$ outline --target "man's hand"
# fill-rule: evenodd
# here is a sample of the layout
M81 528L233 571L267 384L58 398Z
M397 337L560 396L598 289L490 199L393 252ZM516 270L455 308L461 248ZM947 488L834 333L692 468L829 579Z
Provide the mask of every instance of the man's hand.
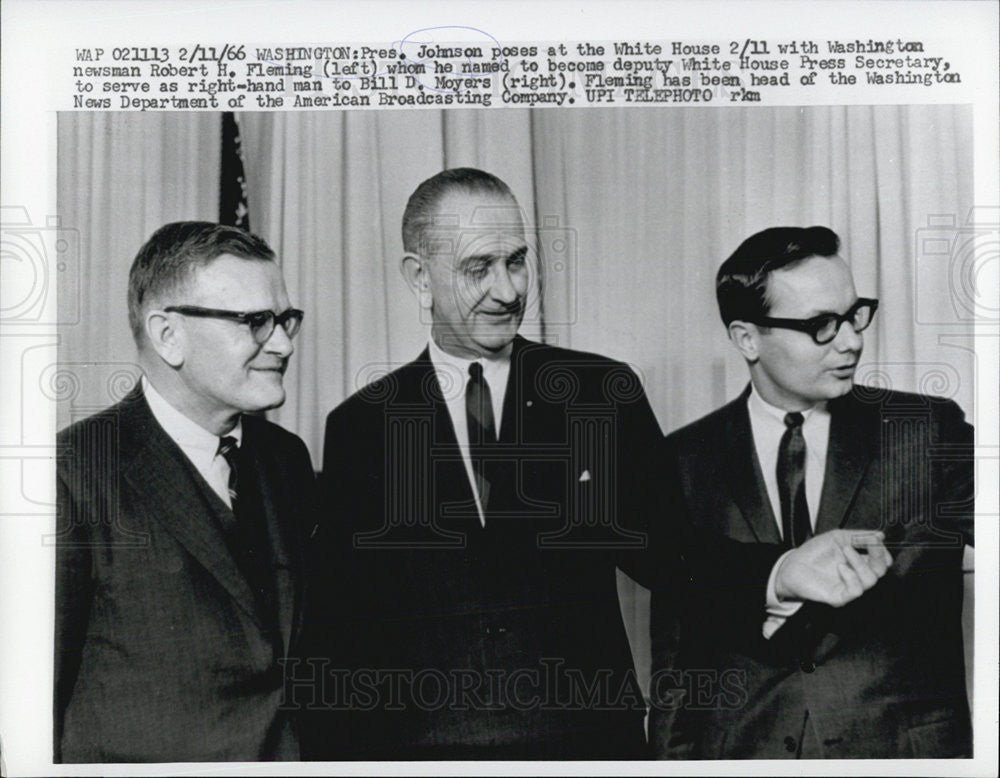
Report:
M873 586L885 574L893 560L883 543L884 534L878 531L833 530L815 536L787 554L780 563L775 577L775 592L780 600L804 601L808 600L840 607L856 599Z

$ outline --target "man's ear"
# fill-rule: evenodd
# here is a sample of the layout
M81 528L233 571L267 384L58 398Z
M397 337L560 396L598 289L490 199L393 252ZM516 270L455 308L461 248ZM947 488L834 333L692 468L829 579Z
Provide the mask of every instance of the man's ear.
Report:
M162 360L172 367L178 368L184 363L184 336L168 313L155 309L147 312L144 319L144 327L147 340Z
M416 296L422 309L430 310L433 302L431 293L429 272L424 259L411 251L404 255L401 265L401 269L407 284Z
M728 330L729 338L747 361L754 364L759 358L759 339L760 335L758 327L751 323L735 320L729 324Z

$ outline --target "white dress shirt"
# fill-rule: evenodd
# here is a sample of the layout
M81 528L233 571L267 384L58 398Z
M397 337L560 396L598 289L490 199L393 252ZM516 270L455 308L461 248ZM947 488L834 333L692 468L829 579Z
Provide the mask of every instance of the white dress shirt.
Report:
M154 417L167 434L179 447L214 491L227 506L232 507L228 489L229 465L225 458L218 453L221 438L205 429L175 408L158 393L146 376L141 378L144 395ZM242 439L242 426L240 421L227 435L236 439L238 446Z
M449 354L440 348L431 337L429 344L429 353L436 375L457 439L465 468L475 500L481 525L485 527L485 514L481 505L470 455L465 398L466 386L469 379L469 366L475 361L482 365L484 378L490 390L496 432L499 437L502 421L502 412L510 369L511 343L496 355L489 358L466 359Z
M748 400L748 409L753 441L779 534L783 536L782 518L777 475L778 452L781 439L787 429L783 419L787 412L767 403L753 387ZM802 431L806 446L805 465L805 493L811 525L815 527L822 491L829 439L830 415L824 402L802 412L803 418ZM764 637L769 638L781 627L785 620L801 607L802 602L780 602L775 591L775 574L784 558L783 554L772 570L767 587L767 618L763 626Z

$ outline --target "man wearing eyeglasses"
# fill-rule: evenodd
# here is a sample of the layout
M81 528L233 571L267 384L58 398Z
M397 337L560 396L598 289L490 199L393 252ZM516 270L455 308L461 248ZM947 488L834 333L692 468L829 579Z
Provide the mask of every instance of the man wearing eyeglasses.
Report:
M205 222L178 222L159 228L137 254L128 281L129 318L144 375L134 391L120 403L59 433L54 760L64 762L246 761L299 758L298 739L288 711L282 709L282 666L297 642L303 598L303 538L314 516L314 480L309 455L300 439L256 415L284 402L283 378L303 314L291 306L279 266L265 241L238 229Z
M879 301L858 296L836 234L824 227L767 229L748 238L721 267L717 276L717 301L730 338L749 366L751 383L737 400L666 438L668 477L674 480L676 519L722 539L773 549L777 557L764 595L748 615L744 600L727 603L724 594L698 586L696 574L683 598L669 591L654 592L651 625L654 659L651 741L659 756L679 758L971 757L970 719L965 690L961 628L963 546L972 543L972 429L955 403L921 395L854 387L853 378ZM825 598L823 591L838 580L849 594L842 602ZM701 673L701 685L683 687L684 678Z

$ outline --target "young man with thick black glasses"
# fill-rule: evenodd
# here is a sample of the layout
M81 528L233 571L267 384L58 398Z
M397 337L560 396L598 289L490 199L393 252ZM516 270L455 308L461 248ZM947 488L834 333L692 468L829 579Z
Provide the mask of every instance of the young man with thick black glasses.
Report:
M839 239L831 229L780 227L759 232L742 243L717 272L717 299L730 339L748 364L751 383L738 399L666 438L666 480L674 486L672 519L718 539L773 548L778 559L756 605L748 615L745 601L699 584L696 569L687 592L654 591L651 624L654 678L700 673L722 689L699 688L697 698L680 697L665 685L652 688L651 742L659 756L697 758L971 757L970 717L966 698L961 625L963 547L973 542L973 432L956 403L936 398L853 385L866 328L872 323L878 300L858 297L848 264L839 256ZM803 571L822 589L822 566L802 557L811 544L846 535L851 541L832 552L837 575L849 576L856 551L872 564L871 575L862 575L863 592L846 579L844 585L857 594L841 605L821 602L801 584ZM794 571L800 586L785 585ZM870 542L874 530L885 544Z

